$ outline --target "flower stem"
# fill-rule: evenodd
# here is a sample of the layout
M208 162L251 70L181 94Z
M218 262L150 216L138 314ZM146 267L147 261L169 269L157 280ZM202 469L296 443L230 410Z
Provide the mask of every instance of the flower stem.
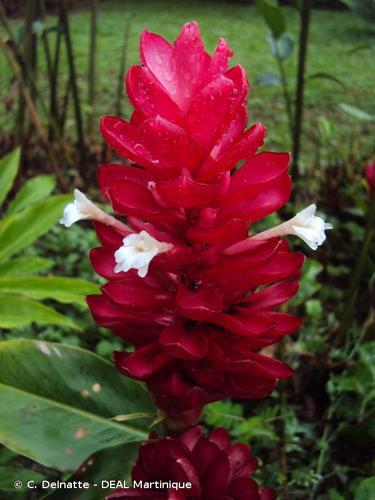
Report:
M318 477L322 477L322 473L326 460L327 451L329 447L328 445L329 441L329 434L331 429L330 422L334 413L333 406L330 406L329 408L324 426L321 442L319 457L318 457L316 473ZM321 484L322 480L321 478L317 484L313 487L310 495L309 500L314 500L317 490Z

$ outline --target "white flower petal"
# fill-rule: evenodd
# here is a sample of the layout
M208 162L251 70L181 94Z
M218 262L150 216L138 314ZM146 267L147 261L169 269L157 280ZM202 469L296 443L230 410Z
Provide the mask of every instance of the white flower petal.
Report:
M265 239L273 237L280 237L290 235L294 235L300 237L309 247L315 250L326 240L325 230L333 228L332 224L325 222L321 217L315 216L316 208L316 204L311 204L303 210L295 215L293 218L275 227L253 236L256 239Z
M306 221L311 219L314 215L316 211L316 207L317 208L315 204L311 204L296 215L295 218L302 221Z
M66 206L64 210L63 215L59 222L67 227L69 227L74 223L80 220L90 219L95 218L95 214L100 211L82 192L75 188L74 193L74 201L70 203Z
M138 275L143 278L147 275L149 265L152 259L157 255L169 251L173 246L169 244L160 242L144 231L139 232L141 233L129 235L123 239L123 244L114 254L116 265L114 269L116 273L121 272L126 272L132 269L138 269Z

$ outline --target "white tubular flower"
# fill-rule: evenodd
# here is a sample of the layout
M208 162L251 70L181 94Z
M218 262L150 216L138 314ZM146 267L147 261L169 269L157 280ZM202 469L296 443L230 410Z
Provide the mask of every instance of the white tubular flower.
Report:
M82 220L90 220L99 222L108 226L111 226L123 234L125 232L129 232L130 228L125 224L103 211L87 198L86 195L77 189L74 189L74 201L70 203L64 208L63 217L59 220L60 224L64 225L65 227L69 227L76 222Z
M295 215L293 218L275 227L253 236L254 239L265 239L274 237L278 237L290 235L294 235L300 237L311 249L315 250L326 240L325 230L333 228L332 224L326 222L320 217L315 216L316 204L312 204Z
M102 211L92 202L80 191L78 189L74 189L74 201L70 203L66 206L64 210L63 215L59 222L65 226L65 227L69 227L76 222L80 220L86 220L91 219L95 220L102 215Z
M116 264L114 270L116 273L129 271L131 269L138 269L138 276L142 277L142 278L146 276L150 262L157 255L167 252L172 249L173 245L166 243L160 242L145 231L141 231L140 233L129 235L123 239L123 245L114 253Z

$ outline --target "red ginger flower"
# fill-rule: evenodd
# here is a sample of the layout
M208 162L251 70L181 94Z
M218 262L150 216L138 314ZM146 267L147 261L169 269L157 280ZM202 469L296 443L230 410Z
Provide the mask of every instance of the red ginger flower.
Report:
M258 461L252 456L250 447L243 444L230 445L228 433L225 429L216 429L206 437L203 434L201 427L194 427L184 433L177 439L170 438L158 439L154 436L149 442L141 446L139 453L139 457L132 470L133 487L116 491L108 496L106 500L123 499L183 500L273 500L277 497L274 491L266 487L260 488L251 476L258 467ZM147 485L151 482L156 482L156 487L148 490Z
M139 166L103 165L100 170L99 180L102 193L111 203L116 213L126 217L132 227L122 230L97 223L96 229L103 246L91 252L92 264L97 272L108 280L102 295L87 298L96 323L112 330L135 347L134 353L115 353L116 367L126 375L146 382L160 408L166 413L192 423L198 418L204 404L228 396L251 399L264 397L272 391L277 380L291 375L291 371L285 364L257 353L262 348L297 330L300 323L296 317L273 310L297 292L297 278L304 256L289 251L287 243L276 237L260 240L248 239L248 229L251 224L282 207L290 196L291 182L287 172L291 155L265 152L254 154L263 143L265 131L260 123L246 130L247 119L246 104L248 84L244 69L239 65L228 70L228 59L232 54L225 40L220 40L212 58L205 52L196 22L184 26L173 47L161 37L146 31L141 38L142 65L130 68L126 80L128 95L135 108L130 123L115 117L103 117L100 128L108 143L122 156ZM143 231L173 249L153 257L147 276L140 278L134 271L118 272L120 265L114 254L133 231ZM244 159L244 165L234 173L233 168Z
M184 26L173 46L158 35L145 31L141 38L142 65L130 68L126 80L127 92L135 110L129 122L108 115L101 120L101 131L108 143L123 157L136 165L104 165L100 168L99 181L102 192L118 215L126 217L128 225L94 210L91 203L76 191L76 200L65 213L62 222L68 225L80 218L93 218L102 246L90 252L94 269L109 282L102 289L102 295L88 297L89 306L97 323L108 328L134 346L134 352L115 353L116 368L126 375L146 382L160 408L169 415L191 424L198 420L203 404L229 396L250 399L262 398L271 393L278 379L290 376L292 372L285 364L257 352L298 329L300 321L293 316L274 310L296 294L298 277L304 258L301 254L290 252L287 243L279 238L290 233L301 235L314 248L323 241L324 221L314 216L313 206L288 223L250 238L248 232L253 223L282 207L290 196L291 182L287 172L291 155L266 152L255 154L263 142L265 131L261 123L247 129L246 100L249 86L242 66L228 67L228 61L232 53L225 40L220 39L212 59L205 51L196 22ZM243 160L242 168L234 169Z

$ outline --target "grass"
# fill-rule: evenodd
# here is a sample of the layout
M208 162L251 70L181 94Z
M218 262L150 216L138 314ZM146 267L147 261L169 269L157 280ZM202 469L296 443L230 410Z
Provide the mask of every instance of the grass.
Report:
M129 0L125 1L101 2L99 20L97 84L97 101L96 118L114 112L114 101L117 85L119 63L126 13L132 13L131 30L128 51L128 64L138 63L138 40L140 32L145 28L160 33L171 41L175 38L182 24L194 19L199 22L203 38L209 51L213 51L218 37L223 36L228 39L235 53L233 62L242 64L248 72L250 82L265 71L277 72L276 64L271 54L267 40L267 29L255 7L216 1ZM317 145L322 143L320 128L329 119L329 140L326 146L332 149L330 157L336 160L347 158L354 143L363 158L372 154L369 124L352 117L339 108L338 103L343 102L356 106L375 115L375 100L371 78L374 56L374 48L350 53L352 48L368 42L374 36L367 23L348 11L313 10L308 59L307 74L320 73L331 73L342 82L345 89L332 81L320 79L310 80L306 92L305 124L302 160L310 163L315 159ZM253 84L249 104L251 121L263 121L268 129L268 147L280 149L290 149L286 118L280 86L268 87ZM84 10L71 13L70 19L83 103L87 100L87 86L86 82L89 40L89 11ZM14 120L4 110L4 99L9 91L9 69L2 54L0 60L0 93L1 109L0 126L9 130ZM285 8L288 21L288 29L298 41L298 15L295 9ZM295 48L292 58L287 63L288 82L293 89L297 53ZM43 79L44 59L40 57L39 79ZM55 18L48 18L48 24L53 24ZM14 21L14 27L19 26L19 21ZM68 120L68 125L73 127L73 123ZM125 109L129 116L130 107Z

